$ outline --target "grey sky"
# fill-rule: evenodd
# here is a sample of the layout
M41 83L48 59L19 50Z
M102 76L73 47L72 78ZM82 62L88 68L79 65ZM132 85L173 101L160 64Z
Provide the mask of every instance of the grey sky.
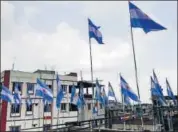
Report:
M131 86L133 91L137 92L135 82L132 51L130 33L129 20L128 3L125 1L117 1L111 2L107 1L99 2L94 1L86 2L58 2L54 1L50 2L41 1L31 2L1 2L1 12L2 16L1 23L1 34L2 32L1 45L2 50L1 57L1 71L7 69L11 69L14 57L16 57L15 70L33 71L39 68L44 69L46 64L48 69L53 67L61 73L72 71L78 72L82 70L85 79L90 79L90 66L88 40L88 31L87 18L89 17L96 25L101 26L101 30L105 44L106 45L98 45L95 40L92 39L92 44L94 68L94 76L104 80L103 83L107 85L107 81L111 81L118 99L120 99L118 72L121 73ZM140 29L134 29L134 37L138 67L141 98L142 102L149 102L150 94L150 75L152 75L152 69L154 68L166 95L165 80L167 76L174 92L176 92L177 84L177 6L176 1L160 1L162 2L154 1L144 2L138 1L133 3L135 4L148 15L159 23L168 28L168 30L164 31L147 33L147 35Z

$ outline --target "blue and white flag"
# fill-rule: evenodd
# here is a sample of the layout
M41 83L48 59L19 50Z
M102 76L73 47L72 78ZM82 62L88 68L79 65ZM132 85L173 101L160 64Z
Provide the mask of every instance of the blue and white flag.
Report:
M157 85L153 79L154 78L150 77L151 79L151 93L152 97L156 97L156 99L159 103L159 104L163 106L164 105L166 105L163 99L161 94L157 88L156 89Z
M115 97L115 94L110 82L108 84L108 97L111 96L111 97Z
M163 90L160 85L157 77L153 69L153 79L155 83L155 87L160 93L162 97L163 95Z
M99 83L98 79L96 79L96 83L95 96L96 101L98 101L104 105L103 97L102 96L101 87Z
M80 86L80 92L79 96L82 103L82 107L83 106L86 104L85 101L84 95L83 86Z
M70 102L72 103L73 102L73 98L74 98L76 92L76 88L75 88L74 84L73 84L71 92L71 97Z
M126 92L124 95L123 93L123 102L127 105L131 105L130 99L128 95L127 94Z
M98 104L100 103L97 102L95 103L94 104L94 108L93 106L92 112L93 114L97 114L98 112Z
M31 100L30 95L27 89L27 96L26 100L27 106L29 109L31 104L32 106L32 98Z
M3 85L2 84L1 98L3 100L7 102L14 103L14 99L13 95L8 88Z
M36 96L38 96L43 97L43 101L46 101L44 100L51 102L53 101L53 94L51 89L47 87L47 85L40 81L41 80L37 78L36 94Z
M81 109L82 103L81 101L78 93L76 93L76 89L74 85L73 84L71 95L71 103L77 106L78 110L80 107Z
M108 98L106 94L104 86L103 89L102 94L103 102L104 106L108 105L108 101L109 103Z
M100 44L104 44L102 39L102 35L100 31L99 30L100 27L95 26L91 20L89 19L88 19L89 33L89 39L93 38Z
M168 96L173 99L175 106L176 104L176 99L174 94L173 93L169 83L166 77L166 82L167 92Z
M156 90L156 85L152 77L150 77L151 81L151 95L157 97L161 97L162 96L160 92L159 92L157 88Z
M139 102L140 102L140 101L137 95L133 92L128 84L122 76L120 74L121 91L124 96L127 96L134 101Z
M14 97L15 105L20 105L21 103L21 97L20 92L18 86L18 84L16 82L15 84Z
M63 89L62 89L59 77L59 76L58 74L56 78L57 84L57 88L58 88L56 100L56 107L59 108L60 108L60 105L62 100L64 96Z
M133 3L129 2L129 7L130 17L131 27L136 28L142 28L145 33L147 33L151 31L167 30L166 29L166 28L161 25L157 23L153 20L146 14L142 11L136 6Z
M159 83L158 79L153 69L153 79L155 83L155 87L160 94L161 96L162 101L166 104L167 104L167 103L163 94L163 90L160 84Z

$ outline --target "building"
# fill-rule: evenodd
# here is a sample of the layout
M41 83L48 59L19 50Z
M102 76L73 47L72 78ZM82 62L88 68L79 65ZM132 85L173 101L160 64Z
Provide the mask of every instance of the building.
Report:
M1 73L1 81L5 86L9 88L12 93L14 92L15 83L18 83L19 89L21 93L22 99L22 104L15 108L13 104L7 103L1 100L0 127L1 131L17 130L28 131L40 131L46 129L56 129L58 124L64 124L68 122L71 122L79 120L86 120L92 118L92 111L91 107L92 99L92 94L88 92L89 85L84 88L84 96L86 100L86 104L84 108L78 113L77 108L74 104L70 104L71 90L73 84L79 89L81 81L78 81L77 73L71 73L64 75L59 75L64 93L66 93L62 101L61 108L59 111L56 107L56 99L57 89L56 76L55 71L39 70L32 72L14 71L10 70L6 70ZM52 89L54 97L54 101L50 104L43 105L42 98L35 96L35 92L34 88L36 84L36 78L39 78L46 83L48 87ZM30 98L32 99L32 105L29 107L26 106L27 90L30 94ZM104 109L100 105L99 113L97 117L104 117ZM90 83L89 83L85 82L85 85Z

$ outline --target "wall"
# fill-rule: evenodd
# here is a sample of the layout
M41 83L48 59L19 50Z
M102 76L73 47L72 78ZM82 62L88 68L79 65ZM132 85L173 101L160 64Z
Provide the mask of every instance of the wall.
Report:
M8 103L7 108L7 114L6 131L9 131L11 126L21 126L21 129L30 128L34 128L33 124L36 127L42 127L44 122L44 124L58 125L57 124L58 110L56 107L56 101L57 89L56 76L53 74L44 74L34 73L15 71L11 71L9 83L9 88L11 92L13 87L12 82L23 82L22 89L22 102L20 114L13 117L12 117L10 113L11 111L11 104ZM35 97L35 94L29 96L34 99L32 99L33 107L33 114L31 115L26 115L26 102L25 102L27 90L27 82L34 83L36 83L36 78L40 78L45 81L46 84L48 84L52 85L54 100L52 104L52 112L45 112L44 115L46 118L43 123L43 104L42 100L38 97ZM59 114L58 122L59 124L63 124L66 122L77 121L78 117L78 115L77 111L69 111L69 107L70 99L71 96L69 92L69 87L67 87L67 93L64 97L62 101L62 103L67 103L67 108L66 106L67 111L60 111ZM62 75L58 78L62 79L61 84L72 85L76 85L77 83L77 77L71 76L62 76ZM84 111L88 111L87 112L85 119L91 119L92 114L92 110L88 110L87 106L84 110ZM103 110L100 110L99 114L103 114L99 117L104 117ZM42 130L42 128L40 129L32 129L29 131L38 131ZM88 99L87 103L92 103Z

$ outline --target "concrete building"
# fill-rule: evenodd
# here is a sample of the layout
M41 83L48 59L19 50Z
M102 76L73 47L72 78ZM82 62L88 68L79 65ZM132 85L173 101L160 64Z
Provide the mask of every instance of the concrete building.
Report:
M86 120L92 118L92 111L91 107L92 99L91 93L88 92L88 88L85 89L84 92L87 104L79 113L75 105L70 104L71 90L73 83L78 88L78 78L76 73L71 73L64 75L59 75L61 82L63 90L65 94L64 98L63 98L60 111L56 108L56 97L57 91L56 76L55 71L38 70L34 72L30 73L31 72L16 71L6 70L1 73L1 81L5 86L9 88L12 93L14 92L15 83L18 83L22 98L22 104L15 109L14 105L3 101L1 101L0 118L0 131L20 130L25 131L25 130L30 131L40 131L46 129L51 129L49 128L55 129L57 126L57 124L64 124L67 122L71 122L79 120ZM53 91L54 99L53 103L47 105L43 105L42 98L35 96L35 92L34 88L36 84L36 78L39 78L47 84ZM30 93L30 97L32 100L32 105L28 108L26 104L27 93L27 89ZM101 109L99 109L99 113L96 118L100 117L104 117L104 110L101 105Z

